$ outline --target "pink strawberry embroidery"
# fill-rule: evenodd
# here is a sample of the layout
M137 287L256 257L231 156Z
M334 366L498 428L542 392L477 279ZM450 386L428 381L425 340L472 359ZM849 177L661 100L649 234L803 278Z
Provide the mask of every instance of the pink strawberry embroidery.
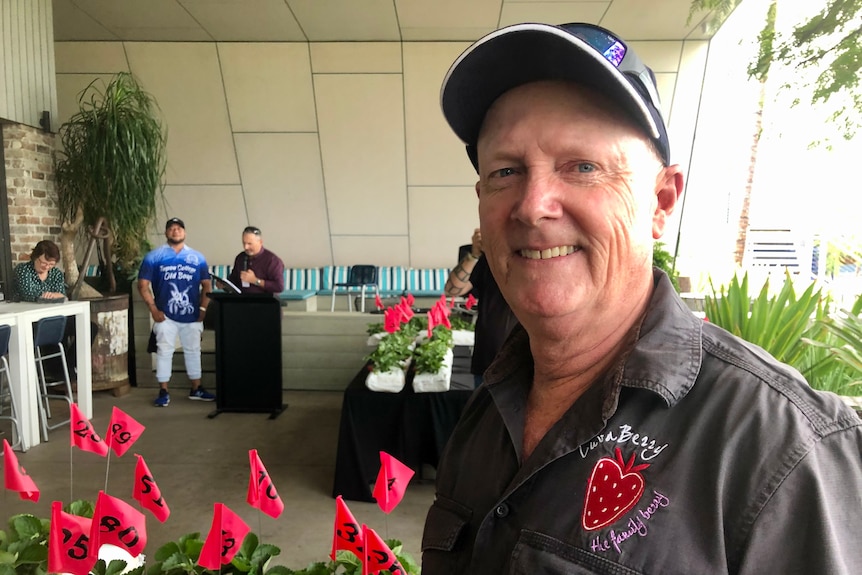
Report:
M615 522L638 502L644 491L645 481L639 472L647 468L649 464L633 466L636 455L632 455L631 459L626 463L623 458L620 448L615 448L616 459L602 458L595 465L588 483L581 525L588 531L600 529Z

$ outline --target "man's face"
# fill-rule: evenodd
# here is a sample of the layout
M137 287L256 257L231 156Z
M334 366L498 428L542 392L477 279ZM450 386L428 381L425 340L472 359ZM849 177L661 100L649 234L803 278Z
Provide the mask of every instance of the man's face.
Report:
M248 256L256 256L262 248L262 241L261 236L253 233L245 233L242 235L243 249Z
M165 234L168 243L172 245L176 245L184 243L185 237L185 229L181 226L177 224L172 224L166 229Z
M665 216L670 213L678 193L658 192L667 177L665 169L636 125L593 92L575 85L558 82L540 82L517 87L500 97L486 114L478 144L480 179L477 186L483 249L503 294L523 323L529 317L579 319L623 312L627 302L642 296L651 284L652 242L663 233Z

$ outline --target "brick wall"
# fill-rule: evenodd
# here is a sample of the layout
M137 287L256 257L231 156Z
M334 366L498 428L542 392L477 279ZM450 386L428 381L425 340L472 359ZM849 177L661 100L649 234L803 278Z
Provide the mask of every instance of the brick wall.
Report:
M60 226L56 192L54 185L53 154L55 147L55 134L21 124L2 124L10 234L10 244L13 266L22 261L27 261L35 243L43 239L49 239L59 243Z

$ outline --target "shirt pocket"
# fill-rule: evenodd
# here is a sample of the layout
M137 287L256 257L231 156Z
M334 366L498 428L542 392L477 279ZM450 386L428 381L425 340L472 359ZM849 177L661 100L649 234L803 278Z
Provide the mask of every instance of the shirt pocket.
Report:
M465 565L458 565L469 559L469 553L465 552L463 542L459 549L458 544L472 515L472 510L450 499L438 495L431 507L427 516L422 540L423 568L434 573L461 573Z
M639 572L586 550L569 544L544 534L523 529L513 551L509 571L509 575L639 575Z

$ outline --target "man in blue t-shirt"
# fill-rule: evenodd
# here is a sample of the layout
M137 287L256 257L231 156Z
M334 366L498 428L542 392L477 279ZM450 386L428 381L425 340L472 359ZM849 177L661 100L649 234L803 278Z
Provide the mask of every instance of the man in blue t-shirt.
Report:
M175 217L168 220L165 227L166 244L149 252L141 264L138 280L138 289L154 320L153 331L156 337L157 348L156 376L160 387L159 394L153 404L158 407L167 407L170 402L168 385L171 375L173 357L177 335L181 341L187 374L191 384L189 399L203 401L213 401L216 397L201 386L201 337L211 284L208 268L205 258L201 253L185 245L185 225L181 219Z

